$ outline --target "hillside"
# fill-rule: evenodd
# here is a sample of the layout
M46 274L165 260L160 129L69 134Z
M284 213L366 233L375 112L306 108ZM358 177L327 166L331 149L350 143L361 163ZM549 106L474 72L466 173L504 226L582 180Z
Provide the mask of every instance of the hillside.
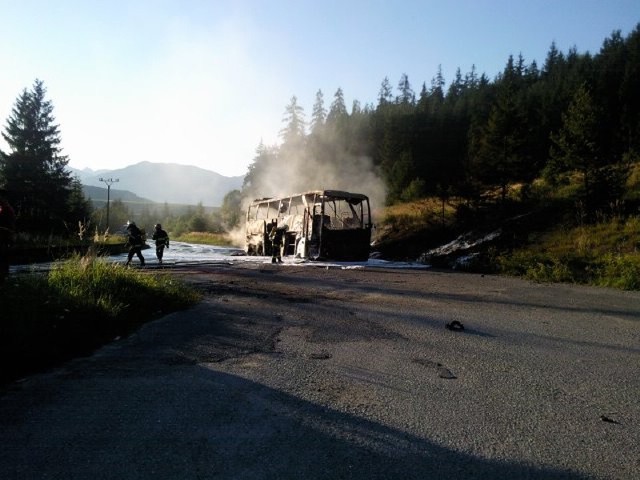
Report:
M164 163L155 163L146 161L120 169L95 171L70 169L73 175L77 176L83 185L89 187L106 187L105 183L101 182L99 178L108 178L119 179L117 183L113 184L111 192L115 193L113 186L117 186L117 190L131 192L135 197L149 200L160 203L195 205L201 203L205 206L220 206L225 195L232 190L241 188L244 177L225 177L215 172L192 166ZM89 195L95 200L98 196Z
M551 190L539 183L533 191L534 197L525 202L518 200L519 192L515 187L505 204L498 201L482 205L470 206L459 199L451 198L443 204L439 199L431 198L396 204L375 212L376 226L373 249L374 255L391 260L417 261L441 268L484 273L498 273L525 277L531 280L588 284L640 291L640 177L640 163L632 167L624 199L607 210L602 210L593 222L582 221L575 197L570 194L572 188Z
M147 215L151 212L158 212L160 208L164 209L167 208L172 215L182 215L189 212L194 206L194 204L162 203L138 196L130 191L111 188L110 195L110 202L121 201L129 215L139 219L141 215ZM107 202L107 188L83 185L83 191L86 198L90 200L94 208L99 209L105 206ZM210 214L219 210L219 206L203 206L203 212Z
M86 198L91 200L95 206L99 208L106 203L108 194L106 187L83 185L83 191ZM110 201L119 200L125 203L153 203L153 201L146 198L142 198L131 192L126 190L111 188L109 195Z

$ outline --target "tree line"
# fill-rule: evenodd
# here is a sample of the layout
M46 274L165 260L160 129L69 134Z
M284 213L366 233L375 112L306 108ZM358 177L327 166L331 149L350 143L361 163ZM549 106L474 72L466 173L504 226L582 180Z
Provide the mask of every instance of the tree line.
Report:
M509 57L502 72L491 79L472 68L464 76L459 68L448 87L440 69L430 83L423 82L417 94L406 74L402 74L395 89L387 77L381 83L376 104L361 105L356 99L348 110L341 87L337 89L327 109L323 92L318 89L309 122L295 95L285 109L280 145L268 146L260 143L246 174L242 192L231 192L225 199L220 218L209 218L196 208L189 219L168 219L181 229L230 227L239 222L241 199L277 194L279 187L288 193L318 188L319 178L331 189L361 181L361 190L367 190L371 172L383 180L389 204L425 197L461 197L471 204L482 202L488 191L504 203L510 186L518 183L521 196L525 199L535 179L544 178L552 185L561 185L578 175L581 180L579 195L589 216L622 198L630 164L639 161L640 142L640 23L626 38L618 30L605 39L598 54L580 53L575 48L563 53L552 43L542 66L526 62L522 55ZM103 211L93 211L90 202L84 197L81 184L67 170L68 159L61 151L59 130L43 82L37 79L31 89L25 89L18 97L2 133L10 151L0 153L0 180L17 212L19 230L47 234L77 233L78 224L99 224ZM114 203L115 218L126 208Z
M544 178L552 185L562 185L578 174L582 179L579 195L586 211L592 214L622 197L630 164L637 162L640 149L640 23L626 38L618 30L606 38L598 54L580 53L574 47L564 54L552 43L542 67L534 61L527 63L522 55L509 57L503 70L492 80L472 67L464 76L459 68L448 88L440 68L428 86L425 81L417 94L405 73L401 76L395 90L387 77L382 81L375 105L362 105L356 100L348 112L342 89L338 88L327 110L323 93L319 89L308 123L295 95L286 107L280 146L259 145L245 178L244 189L248 196L270 194L274 187L270 172L277 171L287 180L290 191L312 188L323 170L342 171L344 166L367 158L386 184L388 204L430 196L444 199L455 195L473 203L480 202L489 191L500 201L505 201L509 186L519 184L522 197L526 197L535 179Z
M223 233L239 223L239 219L235 216L240 206L230 207L229 201L237 192L228 194L222 207L218 208L204 207L201 202L196 205L171 205L165 202L161 204L156 203L139 205L132 209L121 199L111 200L110 205L108 233L123 233L127 222L134 221L150 235L152 227L157 223L161 223L164 229L176 237L192 232L200 232ZM91 223L94 227L102 225L102 230L106 230L106 206L93 209L91 217ZM89 235L95 232L89 230Z

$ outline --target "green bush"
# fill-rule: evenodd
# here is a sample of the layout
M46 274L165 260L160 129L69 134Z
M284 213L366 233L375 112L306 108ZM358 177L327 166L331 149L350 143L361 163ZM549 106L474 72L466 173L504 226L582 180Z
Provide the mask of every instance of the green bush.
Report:
M524 277L531 280L539 282L574 282L585 277L585 265L576 258L564 257L556 257L551 255L538 253L526 250L516 252L511 255L502 257L498 260L500 273L502 273Z
M603 257L599 270L596 284L603 286L612 287L627 290L640 290L640 255L630 256L632 255L620 255L608 254Z
M594 224L581 225L573 228L557 228L538 237L527 247L517 249L498 258L498 270L504 274L521 276L536 281L567 282L596 285L631 290L640 290L640 217L634 216L626 217L615 216L601 220Z

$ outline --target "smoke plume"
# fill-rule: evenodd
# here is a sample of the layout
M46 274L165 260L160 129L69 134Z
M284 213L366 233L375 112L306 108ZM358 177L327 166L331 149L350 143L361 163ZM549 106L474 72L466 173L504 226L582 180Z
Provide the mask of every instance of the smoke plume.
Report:
M333 145L333 156L321 158L310 155L308 149L280 148L276 156L272 156L256 169L257 173L246 190L244 201L245 205L257 198L286 196L312 190L340 190L368 195L373 210L383 207L386 199L386 188L370 157L362 155L353 155L343 151L337 153Z

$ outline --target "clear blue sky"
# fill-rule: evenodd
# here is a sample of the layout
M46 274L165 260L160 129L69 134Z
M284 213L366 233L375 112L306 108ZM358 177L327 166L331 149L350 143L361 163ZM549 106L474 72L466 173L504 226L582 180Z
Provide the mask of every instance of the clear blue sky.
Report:
M349 110L354 99L374 105L381 83L386 76L395 87L404 72L416 93L434 77L440 64L448 86L458 67L466 74L474 64L478 72L493 78L503 69L510 54L522 54L526 63L536 60L541 67L552 42L563 52L574 46L581 52L598 53L604 39L617 29L625 36L640 22L640 0L402 0L279 0L0 0L0 121L3 130L17 96L37 78L43 80L61 133L63 151L74 168L113 169L146 160L199 166L229 176L244 175L261 140L269 145L278 143L284 110L294 94L309 120L316 92L321 88L328 108L338 87L342 88ZM0 148L7 149L0 138Z

